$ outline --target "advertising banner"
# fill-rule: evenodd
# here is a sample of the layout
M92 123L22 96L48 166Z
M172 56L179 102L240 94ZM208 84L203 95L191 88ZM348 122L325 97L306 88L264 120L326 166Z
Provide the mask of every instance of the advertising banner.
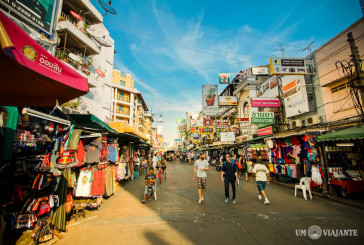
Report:
M176 124L178 125L183 124L185 124L185 118L181 117L178 117L176 120Z
M280 106L280 102L278 98L253 98L251 99L252 103L252 107L278 107Z
M309 112L308 96L307 96L305 80L303 75L295 75L291 76L285 76L281 77L282 83L284 102L286 114L287 118L295 116L304 113Z
M271 74L274 75L274 74L279 75L303 75L307 74L307 72L306 63L304 58L300 58L292 57L294 58L282 57L274 57L270 58L270 64Z
M262 98L262 97L267 98L275 98L279 96L278 85L278 78L277 76L273 76L267 80L257 87L257 97Z
M45 31L46 33L51 34L55 12L56 7L55 0L37 0L33 1L23 0L0 0L0 3L16 13L16 14L20 16L25 20L34 26L38 27Z
M268 67L255 67L251 68L251 74L254 75L269 75Z
M259 129L257 131L257 135L259 136L272 135L273 133L273 126L270 126L265 128Z
M235 142L238 143L242 143L247 141L248 137L249 136L245 135L243 136L239 136L235 138Z
M202 105L204 115L209 116L214 116L218 115L219 111L219 102L218 89L218 85L202 85Z
M174 141L177 141L175 142L180 141L181 141L181 139L174 139Z
M204 118L203 121L203 125L206 127L212 127L213 125L214 124L212 119L210 118Z
M247 122L248 123L249 122L249 118L237 118L237 122L240 123Z
M178 126L178 130L181 131L186 131L187 126L186 125L185 123L184 125L182 125Z
M220 141L223 142L235 142L235 133L233 132L221 132L220 135Z
M237 97L235 96L219 96L219 105L222 106L237 106L238 102Z
M215 128L229 128L230 126L230 121L228 120L215 120Z
M219 76L219 83L222 84L229 84L230 82L230 74L228 73L220 73Z
M253 112L251 113L250 122L252 124L274 124L275 122L274 117L274 113L272 112Z
M191 130L192 133L198 133L198 127L192 127Z
M181 137L184 136L186 136L186 131L180 131L179 134Z
M214 132L214 128L212 127L200 127L198 128L199 130L199 134L213 134Z

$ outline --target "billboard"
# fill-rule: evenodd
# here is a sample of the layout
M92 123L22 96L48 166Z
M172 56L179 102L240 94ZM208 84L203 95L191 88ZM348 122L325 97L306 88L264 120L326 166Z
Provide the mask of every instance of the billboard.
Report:
M274 124L275 122L274 117L274 113L272 112L253 112L251 113L250 122L252 124Z
M251 70L251 74L254 75L267 75L269 74L268 67L252 67Z
M237 106L238 102L237 97L235 96L219 96L219 105L222 106Z
M271 74L274 75L274 74L279 75L303 75L307 74L307 70L305 60L304 58L300 58L292 57L294 58L282 57L274 57L270 58L270 64Z
M199 134L213 134L214 132L214 128L212 127L199 127L198 130L199 130Z
M178 117L176 120L176 124L179 125L181 124L185 124L185 120L186 122L185 118L181 117Z
M218 89L218 85L202 85L202 105L204 115L209 116L213 116L218 115L219 111L219 102Z
M295 75L291 76L281 76L283 93L285 108L287 118L295 116L304 113L309 112L309 106L307 93L306 88L305 80L303 75Z
M270 126L265 128L259 129L257 131L257 136L261 136L272 135L273 133L273 126Z
M233 132L221 132L220 135L220 141L223 142L235 142L235 133Z
M230 121L228 120L215 120L215 128L229 128L230 126Z
M32 25L41 29L47 33L51 35L53 24L56 7L56 0L31 0L33 1L27 0L0 0L0 3L5 6Z
M278 78L277 76L273 76L267 80L257 87L257 97L271 98L275 98L279 96L278 85Z
M280 102L278 98L253 98L251 99L252 105L252 107L280 107Z

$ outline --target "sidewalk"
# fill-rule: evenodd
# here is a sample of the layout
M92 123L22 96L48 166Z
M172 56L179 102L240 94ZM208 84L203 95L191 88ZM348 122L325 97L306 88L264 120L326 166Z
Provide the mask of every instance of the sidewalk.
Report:
M323 193L312 190L311 189L313 197L317 197L329 200L335 202L339 203L353 207L361 209L364 209L364 199L360 200L351 199L347 198L347 199L341 197L331 196L328 194ZM272 180L271 179L271 183L272 183L285 187L289 188L293 190L295 189L295 185L299 184L297 183L283 183L278 181ZM300 191L298 191L297 196L302 195Z

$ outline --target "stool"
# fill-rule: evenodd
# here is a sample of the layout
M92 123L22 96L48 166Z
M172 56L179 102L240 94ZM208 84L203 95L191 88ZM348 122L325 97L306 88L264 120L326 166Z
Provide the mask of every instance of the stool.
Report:
M85 219L86 217L86 212L85 207L84 207L80 205L79 206L75 206L73 210L74 214L73 212L73 217L74 217L76 222L77 222L77 218L83 216Z

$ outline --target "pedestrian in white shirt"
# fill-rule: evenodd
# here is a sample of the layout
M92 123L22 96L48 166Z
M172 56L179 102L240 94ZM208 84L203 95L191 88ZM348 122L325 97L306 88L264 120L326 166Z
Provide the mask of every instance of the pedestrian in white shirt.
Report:
M194 176L193 180L195 181L197 176L198 189L199 199L198 203L202 203L204 200L204 195L207 185L207 175L206 171L210 170L209 169L209 164L206 159L205 161L205 156L206 155L202 154L199 159L195 161L194 166Z
M270 203L265 193L266 183L269 183L269 171L266 165L262 164L262 160L261 159L257 159L256 163L253 169L253 177L255 174L258 191L259 192L258 199L261 200L262 198L262 194L265 199L263 204L267 204L266 205Z
M156 169L158 165L158 160L157 153L155 153L152 160L154 170L155 169Z

